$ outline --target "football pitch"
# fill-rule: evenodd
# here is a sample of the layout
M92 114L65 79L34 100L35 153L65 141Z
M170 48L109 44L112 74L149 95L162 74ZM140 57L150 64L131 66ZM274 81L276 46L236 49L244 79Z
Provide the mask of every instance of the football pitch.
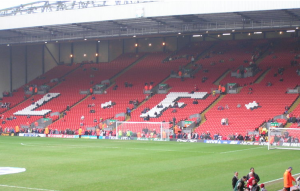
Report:
M17 191L23 190L66 191L105 190L128 191L143 190L147 191L196 190L210 191L225 190L231 191L231 181L234 171L238 171L240 177L249 173L250 167L254 167L256 172L260 177L262 183L282 178L283 173L289 166L293 167L292 175L300 172L299 161L300 151L290 150L272 150L268 151L266 146L232 145L227 145L196 143L162 142L146 141L108 140L73 139L16 137L0 137L0 167L15 167L26 168L25 172L0 176L0 190ZM266 188L270 191L281 189L284 181L279 180L268 184Z

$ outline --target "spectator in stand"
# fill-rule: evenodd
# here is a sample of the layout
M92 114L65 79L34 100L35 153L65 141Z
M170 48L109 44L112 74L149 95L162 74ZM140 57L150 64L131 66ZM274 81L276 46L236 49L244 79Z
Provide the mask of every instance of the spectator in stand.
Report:
M194 63L195 59L192 55L191 60L191 62Z
M252 94L253 92L252 86L251 88L250 86L248 93L248 94Z
M255 167L251 167L250 170L251 173L252 172L254 177L257 181L257 184L260 180L259 176L255 173L254 168ZM250 176L249 175L250 173L248 174L247 176L247 180L249 180Z
M234 174L233 178L232 179L232 188L234 189L236 184L238 180L238 173L237 170Z
M181 69L178 73L178 76L181 77L182 77L182 73Z
M227 119L223 118L221 120L221 125L226 125L226 120Z
M149 88L147 83L145 83L144 89L145 91L149 90Z

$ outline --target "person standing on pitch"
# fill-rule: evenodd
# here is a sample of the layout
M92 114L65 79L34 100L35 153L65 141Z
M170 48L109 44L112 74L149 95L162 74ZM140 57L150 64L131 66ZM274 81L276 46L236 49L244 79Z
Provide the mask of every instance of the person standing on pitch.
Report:
M284 172L283 176L284 182L284 187L286 191L290 191L290 188L293 187L293 183L292 185L293 180L295 183L296 181L292 175L291 176L291 172L293 169L294 168L290 167Z
M238 174L237 170L234 174L234 175L232 179L232 186L234 190L236 183L238 180Z
M100 133L100 129L98 127L96 130L97 139L99 139Z
M260 180L260 179L258 175L254 172L254 167L251 167L250 170L250 172L252 172L254 176L254 177L257 181L257 184ZM247 178L248 181L250 177L248 173Z
M82 132L82 128L80 127L78 131L79 138L81 138Z

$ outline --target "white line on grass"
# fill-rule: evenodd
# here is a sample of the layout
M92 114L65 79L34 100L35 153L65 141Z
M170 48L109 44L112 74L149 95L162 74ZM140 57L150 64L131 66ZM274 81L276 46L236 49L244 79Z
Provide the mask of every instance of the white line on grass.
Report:
M224 154L229 153L237 152L249 150L256 149L265 148L263 147L259 147L255 148L245 149L240 150L236 150L223 152L220 152L220 154Z
M24 187L16 186L4 185L0 185L0 187L7 187L14 188L23 189L32 190L47 191L58 191L56 190L43 189L37 188Z
M277 178L279 179L276 179L269 181L263 183L265 184L277 181L282 179L284 178ZM300 173L296 173L298 174L291 175L294 176L299 175Z

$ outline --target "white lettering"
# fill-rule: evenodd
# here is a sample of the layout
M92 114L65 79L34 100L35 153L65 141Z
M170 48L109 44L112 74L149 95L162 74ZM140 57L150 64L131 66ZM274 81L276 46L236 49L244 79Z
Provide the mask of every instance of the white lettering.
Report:
M14 115L29 115L38 116L42 116L50 112L52 111L50 109L38 111L33 111L42 105L46 102L50 101L50 100L59 96L61 94L59 93L49 93L45 95L40 99L29 106L25 108L14 113Z
M188 92L172 92L168 94L165 99L158 104L159 105L163 106L158 108L157 106L156 106L146 113L140 115L140 117L142 117L143 118L148 116L154 118L156 117L155 113L157 113L157 115L159 115L166 109L171 105L172 106L173 106L175 101L180 98L184 98L199 99L203 99L207 94L207 92L195 92L192 94ZM178 102L178 107L180 107L184 105L184 103L182 102Z

